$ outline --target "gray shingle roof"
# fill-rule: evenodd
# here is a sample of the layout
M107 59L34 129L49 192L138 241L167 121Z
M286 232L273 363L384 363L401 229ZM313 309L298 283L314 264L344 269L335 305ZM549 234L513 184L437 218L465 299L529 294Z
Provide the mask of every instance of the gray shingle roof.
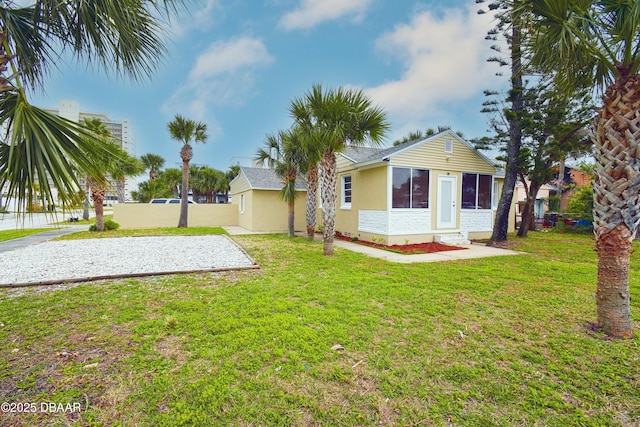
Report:
M382 149L378 148L366 147L359 147L347 146L342 154L346 157L357 163L367 160L372 157L375 157Z
M244 173L252 189L279 190L283 187L283 182L281 178L277 176L272 169L264 168L241 167L241 173ZM306 182L299 176L296 181L296 190L303 191L307 191Z

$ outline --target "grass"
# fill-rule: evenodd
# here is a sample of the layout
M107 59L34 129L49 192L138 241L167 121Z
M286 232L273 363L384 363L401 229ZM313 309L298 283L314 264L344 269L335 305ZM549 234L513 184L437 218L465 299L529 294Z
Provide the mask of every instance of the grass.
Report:
M81 413L3 414L9 425L296 425L554 426L631 426L640 420L640 339L608 341L594 326L596 269L593 237L534 232L529 239L515 239L515 248L529 255L422 264L394 264L337 248L333 258L323 257L321 243L275 236L248 236L235 239L263 266L259 272L182 275L96 282L62 288L3 290L0 300L0 401L82 403ZM640 258L634 253L630 274L634 327L640 326ZM331 350L338 343L344 350Z
M52 230L51 228L36 228L32 229L20 229L4 230L0 231L0 242L16 239Z

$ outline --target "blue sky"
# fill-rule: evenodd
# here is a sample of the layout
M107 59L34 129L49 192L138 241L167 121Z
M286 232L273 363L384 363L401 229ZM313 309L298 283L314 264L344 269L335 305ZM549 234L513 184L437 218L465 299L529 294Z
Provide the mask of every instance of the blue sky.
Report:
M251 159L267 134L274 133L291 125L288 109L292 99L300 97L316 83L331 88L346 86L362 88L387 114L392 127L386 145L414 130L448 124L469 138L486 135L487 117L480 111L484 90L504 86L504 81L495 76L496 66L485 61L492 54L484 35L492 25L490 16L477 14L474 0L425 1L389 0L216 0L202 0L193 4L189 14L171 23L171 35L167 41L169 54L152 80L140 83L108 77L94 68L63 64L47 79L46 92L34 94L31 101L42 107L56 107L60 99L78 100L81 110L103 113L116 120L130 119L136 135L137 156L147 153L159 154L166 160L165 167L180 167L180 144L170 139L166 125L177 113L207 124L210 134L206 145L195 145L193 162L226 171L231 164L251 165Z

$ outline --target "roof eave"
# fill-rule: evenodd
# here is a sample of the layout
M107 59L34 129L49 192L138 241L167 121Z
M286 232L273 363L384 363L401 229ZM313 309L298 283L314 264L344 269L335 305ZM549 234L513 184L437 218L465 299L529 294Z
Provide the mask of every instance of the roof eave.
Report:
M383 158L385 159L378 159L365 162L361 163L357 163L353 166L358 169L364 170L382 166L384 166L388 165L388 157Z

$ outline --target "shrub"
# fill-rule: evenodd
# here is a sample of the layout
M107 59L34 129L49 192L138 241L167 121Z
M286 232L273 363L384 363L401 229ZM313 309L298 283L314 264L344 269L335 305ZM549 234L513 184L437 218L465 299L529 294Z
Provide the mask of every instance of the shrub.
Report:
M554 228L554 231L561 233L585 234L593 234L593 229L592 225L575 225L573 226L565 224L563 221L559 221Z
M114 221L110 219L106 219L104 222L104 231L115 230L119 229L119 224ZM97 231L97 228L95 223L89 227L89 231Z
M44 212L44 208L42 205L35 203L28 203L26 211L29 213L37 213Z
M558 194L554 196L549 196L547 200L548 206L548 210L551 212L557 212L560 210L560 206L561 198Z
M576 191L568 202L568 211L574 214L579 214L581 218L593 221L593 190L591 186L586 186L584 187L576 187Z

